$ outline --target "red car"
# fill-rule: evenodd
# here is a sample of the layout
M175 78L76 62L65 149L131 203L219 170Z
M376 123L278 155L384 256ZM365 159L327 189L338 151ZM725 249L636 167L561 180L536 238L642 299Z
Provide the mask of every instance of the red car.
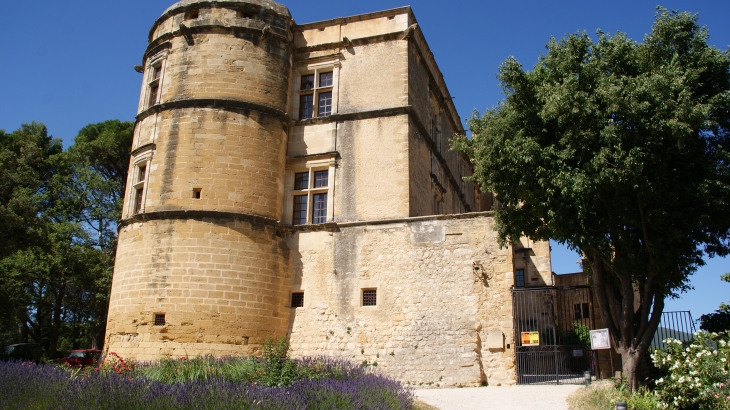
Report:
M100 350L92 350L89 349L85 350L73 350L65 360L65 363L70 366L84 366L93 365L97 363L101 355L102 351Z

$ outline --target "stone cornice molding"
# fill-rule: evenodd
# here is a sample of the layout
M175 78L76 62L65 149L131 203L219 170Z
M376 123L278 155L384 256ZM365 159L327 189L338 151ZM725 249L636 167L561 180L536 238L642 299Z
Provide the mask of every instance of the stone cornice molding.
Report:
M214 108L235 111L253 111L272 116L279 119L283 122L288 122L290 117L284 112L275 108L261 104L246 101L222 99L202 98L189 99L172 101L157 104L139 113L136 117L137 122L141 121L150 115L174 109L195 108Z

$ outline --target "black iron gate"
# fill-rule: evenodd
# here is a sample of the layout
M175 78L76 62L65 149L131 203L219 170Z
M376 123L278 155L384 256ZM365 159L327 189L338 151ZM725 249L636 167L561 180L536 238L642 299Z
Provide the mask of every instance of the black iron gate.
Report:
M517 379L517 384L554 383L564 383L577 384L584 382L584 371L591 370L595 375L597 363L590 348L587 331L594 328L592 292L588 286L525 288L513 290L513 310L515 337L515 348Z

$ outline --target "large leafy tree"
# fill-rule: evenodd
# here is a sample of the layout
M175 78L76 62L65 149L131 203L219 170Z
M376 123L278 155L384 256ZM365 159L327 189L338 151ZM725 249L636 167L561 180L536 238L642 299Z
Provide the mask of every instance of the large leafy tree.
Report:
M639 385L636 373L659 324L665 298L676 296L690 286L688 278L703 262L703 255L727 255L730 223L730 71L730 54L708 46L708 31L697 24L697 15L658 10L652 30L639 44L620 33L613 36L598 31L596 42L584 33L570 35L559 41L552 39L534 69L526 72L513 57L502 63L498 76L507 99L481 117L477 113L468 121L473 137L456 137L454 147L471 155L475 168L474 177L483 190L495 192L500 205L495 211L499 236L503 245L524 235L537 239L554 239L585 255L603 321L610 331L615 349L621 354L624 371L633 389Z
M82 347L102 347L116 242L116 222L119 218L130 152L133 124L119 121L108 121L89 125L80 131L72 148L63 153L60 143L47 135L46 127L41 124L25 125L13 133L0 132L0 216L0 242L0 300L1 340L6 341L33 341L43 344L51 354L60 350Z

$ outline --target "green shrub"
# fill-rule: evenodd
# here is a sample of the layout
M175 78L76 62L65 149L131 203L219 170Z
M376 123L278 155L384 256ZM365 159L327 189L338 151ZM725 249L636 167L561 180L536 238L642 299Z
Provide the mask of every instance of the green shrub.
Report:
M656 394L664 408L677 409L730 410L730 342L728 333L714 333L700 332L695 334L694 342L684 344L680 341L672 339L664 341L668 348L655 352L652 356L655 365L665 372L665 376L656 380Z

